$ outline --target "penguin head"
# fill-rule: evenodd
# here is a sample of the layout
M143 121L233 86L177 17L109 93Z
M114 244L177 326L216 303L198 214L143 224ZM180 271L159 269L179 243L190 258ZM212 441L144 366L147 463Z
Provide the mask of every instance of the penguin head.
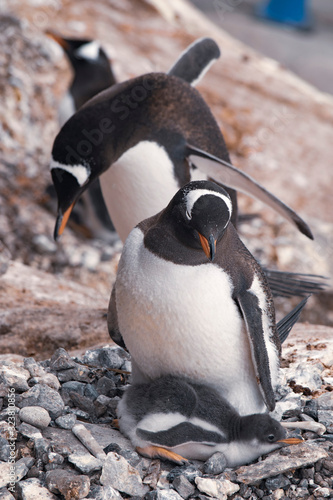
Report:
M108 57L100 45L98 41L89 39L77 39L65 38L54 32L49 30L46 33L62 47L75 70L83 64L101 63L105 62L109 65Z
M229 224L232 212L232 205L231 200L228 194L222 187L211 181L194 181L185 185L174 197L166 211L172 220L176 237L184 244L190 247L203 250L209 260L213 261L216 251L217 242L222 238Z
M267 414L256 414L243 417L241 418L240 438L244 441L252 442L252 446L255 446L261 449L261 454L264 454L287 445L297 444L303 441L302 439L296 438L287 438L285 429L281 425L280 423Z

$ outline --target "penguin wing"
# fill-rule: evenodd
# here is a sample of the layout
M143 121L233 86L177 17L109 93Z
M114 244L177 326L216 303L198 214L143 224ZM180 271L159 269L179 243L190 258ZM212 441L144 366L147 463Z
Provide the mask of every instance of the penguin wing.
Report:
M138 427L136 431L138 437L147 441L152 444L162 446L166 446L170 448L187 443L195 442L204 443L213 446L217 444L226 442L226 439L223 433L218 432L218 430L214 431L205 428L206 423L204 421L194 424L183 419L185 420L177 425L158 431L151 431ZM158 415L155 415L155 422L157 421Z
M203 38L197 40L193 43L183 52L175 63L168 72L169 75L178 77L184 80L193 86L195 86L208 70L213 63L220 57L220 51L218 46L214 40L210 38Z
M126 350L126 346L122 336L119 329L118 322L117 310L116 305L116 301L115 286L113 286L110 299L107 316L107 322L109 334L112 340L117 344Z
M210 178L228 187L244 193L258 199L272 208L285 218L295 225L302 233L311 239L313 239L312 233L308 225L289 207L249 176L229 163L191 145L187 145L186 157L202 172L207 174Z
M283 318L278 322L277 327L278 336L279 336L281 344L286 340L291 330L295 324L298 320L300 315L308 300L311 295L306 297L298 304Z
M274 409L275 405L274 391L272 386L269 361L264 332L263 320L263 316L265 313L260 307L258 297L250 291L245 291L245 292L237 296L236 300L241 310L246 327L247 332L251 349L253 362L258 384L261 390L266 405L270 412Z
M290 297L296 295L302 297L321 292L329 285L323 280L328 279L323 276L300 273L294 273L263 268L271 290L274 296Z

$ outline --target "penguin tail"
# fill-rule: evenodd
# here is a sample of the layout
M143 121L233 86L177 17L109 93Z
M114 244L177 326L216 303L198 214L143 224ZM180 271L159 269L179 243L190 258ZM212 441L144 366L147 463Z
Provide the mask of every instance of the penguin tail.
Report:
M273 295L274 296L290 297L294 296L305 297L311 294L315 294L324 291L328 285L325 282L328 278L318 275L295 273L274 270L263 268Z
M220 57L220 51L218 46L214 40L210 38L202 38L197 40L193 43L183 52L175 63L167 73L171 76L175 76L189 83L190 85L195 86L208 70L213 63Z
M291 330L299 318L301 313L305 306L308 300L311 295L306 297L293 309L282 319L277 323L277 329L278 335L280 339L281 344L286 340Z

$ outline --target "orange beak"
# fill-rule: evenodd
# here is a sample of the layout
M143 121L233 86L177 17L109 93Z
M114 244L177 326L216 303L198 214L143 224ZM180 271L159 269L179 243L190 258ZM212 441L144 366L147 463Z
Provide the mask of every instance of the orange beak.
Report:
M198 232L201 245L205 253L209 260L213 261L216 251L216 241L212 235L210 235L208 239Z
M279 443L284 443L288 445L300 444L301 443L304 441L302 438L288 438L280 440L276 441Z
M71 213L75 203L74 201L67 210L66 210L64 214L59 214L57 218L54 234L54 239L57 240L62 234L66 226Z
M64 39L54 32L50 30L47 30L45 34L54 40L65 50L69 49L68 44Z

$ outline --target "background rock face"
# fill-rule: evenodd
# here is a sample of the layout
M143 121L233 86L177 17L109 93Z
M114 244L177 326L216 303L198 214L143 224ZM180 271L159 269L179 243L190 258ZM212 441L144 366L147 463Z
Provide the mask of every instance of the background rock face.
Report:
M43 2L3 0L0 41L2 47L0 76L1 100L0 105L1 139L0 162L0 272L5 273L0 283L0 346L2 351L33 355L40 358L50 355L58 345L71 349L108 340L103 318L112 284L121 245L111 247L101 242L88 240L74 228L67 228L60 243L55 243L52 238L55 206L51 208L44 189L50 181L49 162L52 143L57 131L57 106L70 81L71 75L61 49L43 33L50 27L65 35L98 38L111 58L117 79L121 80L154 70L166 71L185 47L195 39L207 35L214 37L222 50L222 57L210 70L199 87L220 125L235 164L253 176L296 210L308 221L316 237L315 242L308 240L274 213L247 197L240 195L241 210L245 213L260 213L261 218L241 225L240 233L247 246L262 263L285 270L332 275L333 226L330 205L332 179L331 158L331 133L333 117L333 100L300 80L271 60L266 59L233 39L181 0L164 6L160 2L99 0L92 5L90 1L51 0ZM331 292L311 299L302 319L321 324L333 324ZM287 312L296 301L276 300L279 314Z

